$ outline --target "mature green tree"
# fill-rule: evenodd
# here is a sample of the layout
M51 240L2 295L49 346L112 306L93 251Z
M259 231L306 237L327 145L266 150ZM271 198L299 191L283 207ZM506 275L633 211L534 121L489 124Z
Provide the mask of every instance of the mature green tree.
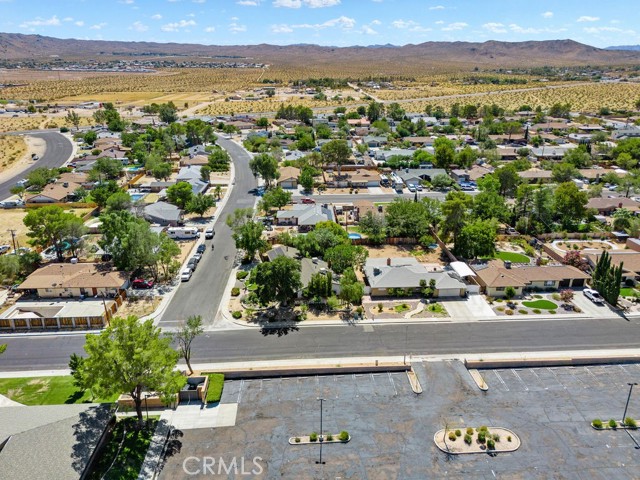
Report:
M190 362L191 360L191 348L193 340L204 332L204 328L201 315L194 315L187 318L187 320L179 323L178 330L173 335L173 339L178 345L179 351L182 357L185 361L189 370L189 375L193 374L193 369Z
M592 274L592 283L594 287L611 306L616 306L620 292L622 280L623 262L616 266L612 265L611 256L605 250L598 260Z
M145 167L156 180L167 181L171 175L172 171L172 164L163 160L148 160L145 165Z
M151 231L149 225L145 220L136 217L127 211L114 211L100 215L102 236L98 243L103 250L113 256L113 263L119 270L135 272L148 267L155 267L157 258L156 253L159 242L159 236Z
M341 166L346 163L351 155L351 150L346 141L337 139L338 140L332 140L324 144L321 148L321 152L323 163L326 165L336 165L338 170L338 175L341 175Z
M97 139L97 133L93 130L88 130L83 136L83 138L84 142L88 145L93 145L94 143Z
M474 164L477 158L476 150L472 149L470 146L466 146L456 154L456 158L455 162L460 166L465 167L469 167Z
M177 121L178 119L177 113L177 109L173 102L168 102L168 103L160 105L159 112L159 119L163 122L169 124Z
M256 126L267 129L269 127L270 123L268 119L269 118L263 117L259 117L256 122Z
M184 210L189 203L193 198L193 192L191 184L187 182L179 182L173 185L172 185L167 188L167 198L169 202L175 205Z
M215 205L215 201L213 197L202 193L198 193L197 195L193 195L186 205L186 211L190 213L196 213L201 217L210 209Z
M302 169L301 173L299 178L300 184L306 192L312 192L314 185L314 177L312 168L307 167Z
M322 139L330 139L333 133L329 126L324 124L319 124L316 128L316 137Z
M106 206L109 198L113 195L119 192L123 192L123 190L119 187L115 181L111 180L109 181L103 182L93 188L90 192L90 199L95 203L101 208Z
M620 179L619 186L619 190L624 192L625 197L629 197L630 193L636 193L640 188L640 170L635 169L630 171Z
M250 160L249 166L254 176L261 176L268 186L270 186L271 182L279 177L278 166L278 162L276 158L269 154L263 153L256 156Z
M457 242L457 238L469 217L469 213L473 205L473 198L465 193L452 191L448 193L446 198L442 205L443 220L441 225L444 236L452 235L455 245Z
M375 244L382 244L386 238L387 226L384 215L375 214L371 211L368 211L365 215L360 218L359 225L360 230L364 234Z
M253 220L253 213L252 209L237 209L234 214L227 217L227 224L233 231L233 237L235 242L236 248L241 249L245 251L245 259L251 261L255 256L256 252L263 248L267 248L268 243L261 237L265 226L260 222Z
M345 271L340 280L340 289L339 298L349 305L360 304L364 293L364 286L358 280L352 268L350 268Z
M31 239L28 243L45 248L52 245L55 249L57 258L61 263L63 260L63 250L62 241L73 233L81 233L83 229L83 224L82 219L72 213L66 213L60 206L45 206L37 209L30 210L25 217L23 222L29 229L27 236Z
M427 207L426 202L416 202L406 199L395 199L392 203L388 204L385 210L385 217L387 225L387 230L390 236L399 237L405 237L417 239L429 233L431 227L439 221L440 213L437 209L433 210Z
M262 211L268 212L274 209L278 210L287 205L291 202L292 197L292 193L283 189L282 187L276 187L265 192L260 203Z
M586 215L586 206L588 199L586 192L581 191L574 182L565 182L557 186L554 193L554 205L556 214L559 219L561 224L564 229L573 229Z
M435 157L435 167L447 169L451 164L455 163L455 146L453 142L445 137L439 137L434 141Z
M474 197L473 208L473 212L475 217L486 220L496 219L502 222L507 222L509 219L510 213L504 198L497 193L492 191L482 191Z
M397 102L392 102L386 107L387 115L395 121L399 121L403 120L406 112Z
M504 197L513 197L517 188L521 181L515 166L511 164L508 164L496 170L495 174L500 183L500 190L498 193Z
M455 254L464 258L473 259L483 256L491 256L495 253L496 231L497 230L495 220L475 220L462 228L457 238L454 247Z
M10 188L10 193L13 195L17 195L21 201L23 199L25 190L26 190L24 185L14 185L14 186Z
M592 162L591 157L588 152L585 145L581 145L577 148L571 149L566 152L563 158L563 162L568 163L579 169L584 168L591 166Z
M107 157L103 157L96 160L88 174L89 181L100 182L107 180L114 180L120 177L122 169L122 162L118 159Z
M44 167L39 167L28 173L27 178L29 186L41 189L49 183L54 181L57 177L58 173L57 169L51 169Z
M288 301L294 299L298 291L302 286L300 278L300 262L285 256L281 256L271 261L258 264L255 269L255 282L257 286L256 293L262 304L267 304L276 301L283 305L287 305Z
M306 133L302 135L296 142L296 146L298 150L303 151L307 151L311 150L316 147L316 143L311 134Z
M65 118L65 120L76 128L76 132L78 129L79 125L81 121L80 117L75 111L71 110L69 110Z
M552 170L552 177L554 182L559 183L563 183L568 182L579 176L579 171L573 164L564 162L553 165Z
M349 244L339 244L327 250L324 254L323 259L329 263L332 270L339 274L343 272L347 269L356 265L362 265L366 259L368 254L367 250L360 246L356 246Z
M124 130L126 126L126 124L118 112L115 108L113 104L108 102L103 104L104 109L100 109L93 113L94 120L98 123L102 124L106 124L109 130L115 132L120 132Z
M135 315L127 318L116 318L111 321L111 325L98 335L87 335L85 346L86 356L80 364L81 375L92 389L100 396L109 396L124 393L130 394L134 402L139 428L143 425L142 405L145 392L157 392L166 397L177 393L184 384L185 379L176 368L179 354L170 347L171 338L162 334L160 328L154 327L152 319L141 323Z
M433 189L437 190L441 190L452 187L456 183L449 175L442 173L443 174L438 174L431 178L431 185Z
M128 210L131 208L132 202L131 196L125 191L120 190L116 192L109 196L106 203L107 211L108 212L123 210Z
M631 221L634 216L633 212L626 208L619 208L612 214L613 220L612 226L615 231L623 231L631 226Z
M224 150L219 147L217 147L209 154L208 159L208 163L211 168L213 172L225 172L229 171L231 159L228 153Z
M373 101L367 106L366 115L370 122L374 122L379 119L384 115L384 108L385 110L384 104Z

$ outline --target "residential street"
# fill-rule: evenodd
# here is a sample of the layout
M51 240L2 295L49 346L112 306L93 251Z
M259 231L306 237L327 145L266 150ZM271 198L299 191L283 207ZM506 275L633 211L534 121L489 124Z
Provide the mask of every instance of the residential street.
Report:
M256 187L257 181L247 166L251 157L246 151L233 142L219 136L217 143L227 150L232 157L235 167L235 184L225 206L222 211L216 213L215 235L214 240L215 250L211 252L210 245L211 241L207 241L207 250L189 282L182 283L163 314L159 326L167 328L175 327L178 321L185 319L192 315L201 315L206 326L212 325L232 269L236 253L235 245L231 236L232 232L226 225L225 221L228 214L232 213L236 208L248 208L254 206L255 196L247 192Z
M28 173L37 168L44 167L51 168L60 166L68 160L72 154L73 148L71 141L63 135L54 131L38 131L33 133L28 133L29 136L43 139L46 143L46 149L45 154L41 156L40 160L32 163L27 169L16 175L12 178L0 184L0 200L4 200L11 195L10 190L20 179L25 178Z
M381 356L410 354L419 355L457 355L467 353L584 350L635 348L640 344L640 322L636 319L629 321L619 317L598 319L522 321L494 321L490 322L365 326L305 327L296 330L274 329L268 330L250 329L207 332L194 341L192 362L198 363L307 358L325 358L359 356ZM84 335L67 335L6 337L1 341L8 344L7 350L0 358L0 370L34 370L66 368L71 353L83 353Z

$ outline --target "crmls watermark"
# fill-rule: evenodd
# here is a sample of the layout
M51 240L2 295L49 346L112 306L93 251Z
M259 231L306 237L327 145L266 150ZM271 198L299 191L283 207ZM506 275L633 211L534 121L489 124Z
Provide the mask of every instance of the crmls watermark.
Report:
M183 462L183 471L188 475L228 475L231 473L238 475L253 476L262 474L264 469L260 462L264 460L260 457L254 457L251 459L245 459L245 457L232 457L229 459L210 457L195 457L191 456L186 458Z

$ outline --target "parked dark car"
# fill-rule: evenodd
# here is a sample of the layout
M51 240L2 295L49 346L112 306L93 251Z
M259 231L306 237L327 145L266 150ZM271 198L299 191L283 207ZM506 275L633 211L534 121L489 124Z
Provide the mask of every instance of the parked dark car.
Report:
M197 252L201 254L205 253L206 247L204 244L200 244L197 248Z
M137 289L149 289L153 288L154 284L154 281L150 279L149 280L140 278L137 278L132 281L132 288Z

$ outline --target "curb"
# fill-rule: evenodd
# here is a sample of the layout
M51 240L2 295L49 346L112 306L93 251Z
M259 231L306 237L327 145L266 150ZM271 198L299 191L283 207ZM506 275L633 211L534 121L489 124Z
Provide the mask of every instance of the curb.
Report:
M313 442L309 440L310 436L290 437L288 443L291 445L308 445L331 444L345 444L351 441L351 436L349 435L348 439L344 441L338 439L339 434L335 434L337 435L333 435L334 440L327 440L326 435L322 436L325 437L321 442L319 436L318 440ZM300 441L298 442L294 441L297 437Z
M484 379L481 374L477 369L468 369L469 373L476 384L480 390L484 391L488 391L488 386L484 380Z
M449 450L441 447L436 437L441 434L444 440L445 429L441 429L434 434L433 441L437 448L444 453L454 455L471 455L484 454L507 453L514 452L521 447L522 443L518 435L509 429L502 427L487 427L490 433L493 429L509 433L514 441L512 442L513 446L512 448L496 448L489 450L485 444L485 449L483 450L465 452L459 451L458 452ZM452 429L448 429L448 431L452 431ZM463 437L458 437L462 440ZM499 444L502 445L502 440Z

